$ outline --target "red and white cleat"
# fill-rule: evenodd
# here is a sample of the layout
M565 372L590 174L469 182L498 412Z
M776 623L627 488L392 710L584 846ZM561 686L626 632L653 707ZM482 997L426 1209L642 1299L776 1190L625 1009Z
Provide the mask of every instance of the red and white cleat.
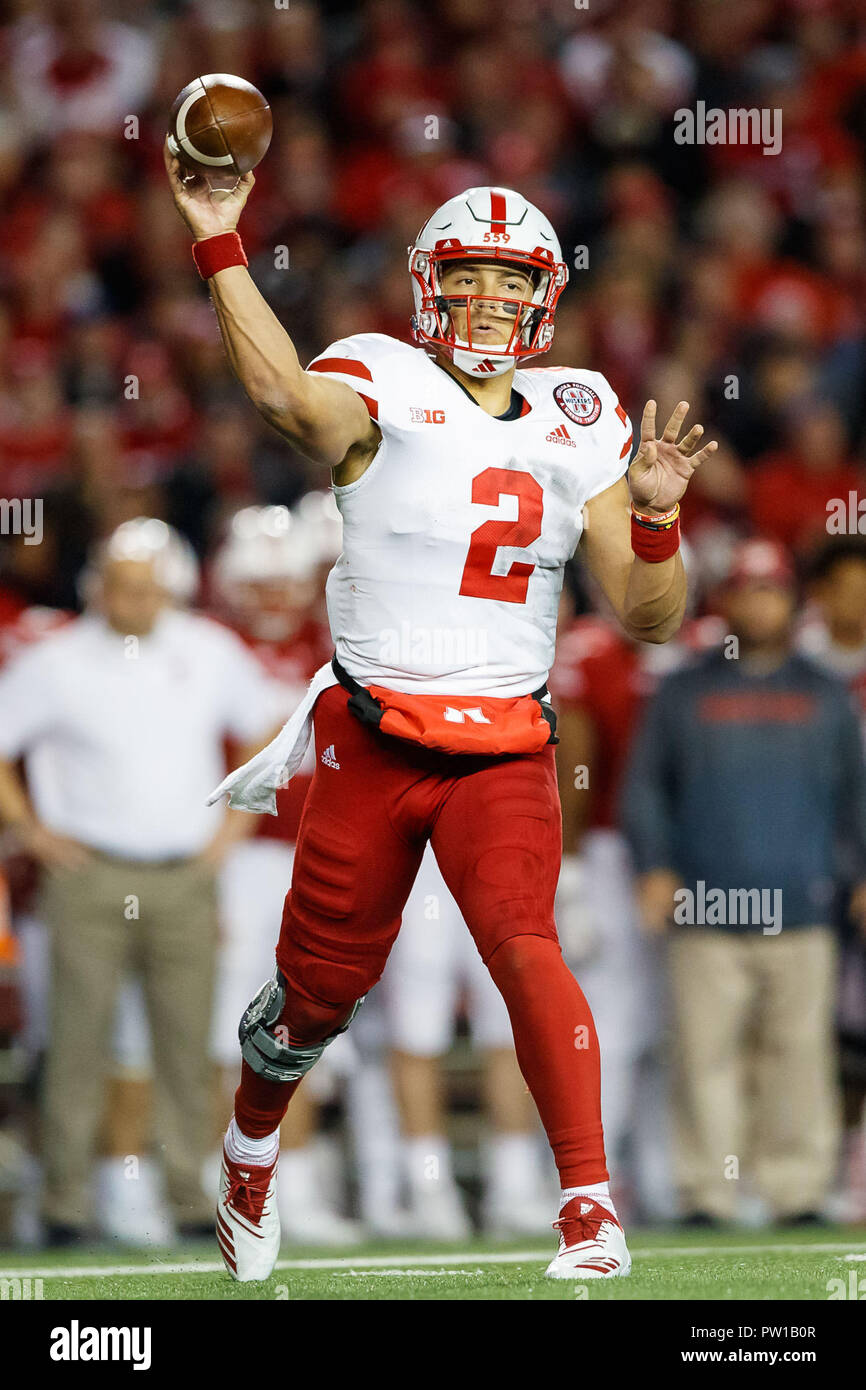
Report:
M247 1166L230 1161L223 1149L219 1196L216 1214L216 1235L225 1265L233 1278L240 1282L266 1280L272 1273L280 1248L280 1225L275 1196L275 1183L278 1158L269 1166Z
M587 1197L576 1196L568 1202L553 1225L560 1235L559 1251L546 1270L546 1278L579 1280L627 1276L631 1268L631 1257L628 1251L623 1230L616 1218L603 1206Z

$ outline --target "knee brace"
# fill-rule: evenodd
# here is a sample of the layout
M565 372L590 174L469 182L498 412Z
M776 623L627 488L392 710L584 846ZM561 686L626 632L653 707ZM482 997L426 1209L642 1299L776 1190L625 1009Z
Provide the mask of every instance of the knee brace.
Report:
M306 1074L321 1056L326 1046L347 1029L364 1001L363 997L355 1003L344 1023L321 1041L307 1045L294 1045L285 1040L289 1030L279 1022L286 1001L286 980L278 968L273 978L265 982L244 1013L240 1023L238 1033L243 1058L256 1073L271 1081L280 1082L297 1081Z

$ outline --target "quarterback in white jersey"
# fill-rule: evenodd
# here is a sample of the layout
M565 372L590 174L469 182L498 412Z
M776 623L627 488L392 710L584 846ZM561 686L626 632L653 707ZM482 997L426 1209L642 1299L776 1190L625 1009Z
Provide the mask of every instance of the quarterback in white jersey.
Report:
M688 407L682 401L657 439L654 402L647 403L634 459L629 421L607 381L584 368L543 370L522 365L551 346L557 301L569 277L555 233L546 217L513 189L471 188L435 211L408 252L415 346L364 333L333 344L304 371L288 334L254 286L235 226L255 180L248 174L218 203L202 180L187 178L166 149L166 166L177 206L194 237L193 259L210 289L230 363L261 414L302 453L330 471L344 526L343 551L328 581L328 604L336 657L314 677L307 698L269 752L225 787L239 805L255 806L296 768L312 722L318 763L305 806L276 952L277 969L241 1020L242 1077L225 1143L216 1235L228 1270L241 1281L268 1277L281 1237L274 1201L279 1124L298 1081L352 1017L383 969L427 842L509 1012L519 1065L539 1111L560 1175L559 1249L547 1271L549 1277L580 1280L629 1274L630 1258L609 1188L601 1124L598 1043L589 1007L558 946L553 908L561 855L561 825L554 764L555 720L546 691L563 570L577 544L629 635L659 643L677 632L685 606L685 579L679 555L678 502L694 469L716 446L699 447L700 425L678 440Z
M627 416L606 380L596 372L535 368L514 371L510 388L520 398L510 419L487 415L459 381L422 350L378 334L360 334L333 344L307 368L363 390L382 437L374 462L357 480L334 490L344 521L344 549L328 580L328 610L338 658L355 679L419 693L523 695L543 686L553 662L556 620L564 570L581 537L584 505L624 475L633 438Z

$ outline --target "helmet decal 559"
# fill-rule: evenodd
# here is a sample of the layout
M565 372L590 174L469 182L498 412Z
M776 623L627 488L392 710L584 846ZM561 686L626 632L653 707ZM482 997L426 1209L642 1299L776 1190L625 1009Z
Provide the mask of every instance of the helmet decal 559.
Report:
M548 351L553 339L555 305L569 278L558 240L549 220L533 205L512 189L482 187L472 188L446 202L429 219L408 251L415 310L411 323L415 340L443 351L461 369L478 376L496 376L525 359ZM533 285L530 299L487 295L443 296L441 275L449 263L467 260L515 265L530 275ZM472 341L473 302L488 304L498 301L509 306L503 313L514 320L508 342L492 344ZM450 309L456 298L466 305L466 338L459 339Z

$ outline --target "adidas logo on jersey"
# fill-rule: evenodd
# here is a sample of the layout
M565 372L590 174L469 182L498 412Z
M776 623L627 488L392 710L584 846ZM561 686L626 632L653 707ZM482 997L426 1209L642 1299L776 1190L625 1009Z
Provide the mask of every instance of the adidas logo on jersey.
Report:
M329 745L323 752L321 756L321 761L324 765L336 770L340 770L340 764L336 757L335 752L334 745Z
M571 447L576 447L574 442L569 435L565 425L558 427L546 435L546 441L551 442L558 443L567 445Z

